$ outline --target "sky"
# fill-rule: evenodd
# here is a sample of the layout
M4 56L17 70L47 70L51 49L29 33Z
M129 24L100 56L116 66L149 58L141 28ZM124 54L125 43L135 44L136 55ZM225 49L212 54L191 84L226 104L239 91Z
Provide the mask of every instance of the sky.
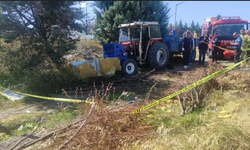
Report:
M191 24L191 23L193 19L196 25L197 22L201 25L203 21L206 17L215 17L220 14L222 16L237 16L241 17L241 19L250 21L250 15L249 11L250 1L185 1L187 2L181 1L167 1L168 5L171 9L169 14L173 17L170 18L170 23L174 24L175 16L175 8L177 3L183 2L185 2L177 6L177 14L176 16L177 24L181 18L183 23Z
M197 22L201 25L203 21L206 17L215 17L220 14L222 16L239 16L244 20L248 20L250 23L250 13L249 11L250 1L165 1L166 4L167 2L170 9L170 15L171 17L169 21L174 25L175 19L175 10L176 4L183 2L185 2L177 6L177 12L176 19L179 24L179 22L180 18L181 19L183 23L188 23L186 24L190 25L193 19L196 25ZM90 16L93 17L94 15L93 10L88 4L87 6L87 10ZM82 3L81 7L86 8L86 7L85 3ZM87 1L87 3L93 3L95 1Z

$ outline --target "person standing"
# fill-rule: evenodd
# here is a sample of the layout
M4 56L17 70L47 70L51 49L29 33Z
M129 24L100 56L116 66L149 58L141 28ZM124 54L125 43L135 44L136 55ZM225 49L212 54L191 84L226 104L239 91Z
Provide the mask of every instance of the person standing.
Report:
M191 36L191 33L189 32L187 32L187 36L183 38L182 43L183 59L183 68L186 69L190 66L188 66L189 61L190 53L192 49L190 48L192 48L190 36Z
M209 41L208 37L207 37L205 32L204 31L203 36L202 35L199 39L199 65L202 65L200 64L204 65L205 57L208 47L208 43Z
M212 62L218 63L217 62L217 55L219 48L218 48L220 44L220 38L218 37L218 33L214 33L214 40L212 40L212 42L214 46L213 45L212 56Z
M197 34L195 30L194 33L193 38L197 38Z
M234 34L233 32L233 37L236 38L235 42L234 43L232 42L229 44L233 45L234 53L234 62L235 64L239 62L240 62L240 55L242 51L241 49L242 43L242 39L236 31Z
M196 48L196 43L194 38L192 37L194 37L192 33L191 34L191 38L190 36L191 42L191 47L192 45L189 59L189 65L192 65L193 61L193 56L195 52Z
M246 34L249 38L248 47L247 54L247 58L250 54L250 30L249 28L246 32Z
M240 31L240 37L243 39L245 35L246 35L245 30L243 27Z
M248 30L247 29L246 34L245 33L243 37L241 34L242 41L242 45L241 48L242 52L240 58L241 56L241 60L244 60L243 64L241 65L244 66L246 65L247 54L249 49L250 39L250 35L249 37L250 33L250 30Z
M176 35L176 32L175 27L172 27L171 34L169 35Z

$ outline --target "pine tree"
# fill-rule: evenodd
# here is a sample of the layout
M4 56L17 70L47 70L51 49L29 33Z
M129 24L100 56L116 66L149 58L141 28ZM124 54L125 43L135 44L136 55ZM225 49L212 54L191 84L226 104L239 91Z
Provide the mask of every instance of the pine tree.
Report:
M185 30L183 25L182 20L180 20L178 26L180 30L180 33L179 33L181 37L183 34L186 30Z
M93 10L96 16L95 23L96 24L100 24L101 20L103 19L102 16L103 12L108 10L110 6L113 6L114 2L115 1L95 1L94 6L96 6Z
M52 62L51 64L58 66L62 65L63 61L63 57L66 53L68 51L75 47L75 44L69 41L68 38L70 34L70 30L76 30L81 32L84 28L84 24L81 20L85 17L82 8L71 7L79 2L72 1L1 1L0 6L3 11L4 12L0 18L0 29L3 31L12 31L17 34L6 37L2 37L10 42L14 40L20 40L22 43L22 48L18 51L15 52L15 55L21 56L22 54L27 56L23 58L22 62L26 62L20 67L27 70L32 69L32 66L36 66L43 62L47 58ZM58 25L61 31L62 32L52 30L52 25ZM31 53L31 51L35 51L38 55L32 54L29 58L27 54Z
M185 23L183 29L184 27L184 31L190 30L189 29L187 23Z
M113 6L114 2L115 1L95 1L94 5L99 9L104 10L106 10L104 9L108 10L110 6Z
M142 14L146 14L144 20L147 21L156 21L160 24L160 28L162 36L167 35L168 33L167 29L168 23L170 17L169 14L170 8L168 8L168 4L161 1L142 1L143 5L145 8L142 13Z
M139 2L131 1L116 1L113 6L110 7L109 10L104 12L103 15L102 19L101 19L99 24L96 25L96 29L95 33L98 39L102 43L104 43L117 42L119 34L118 29L119 24L137 21L140 17L141 15L140 10L138 10L139 6Z
M197 23L195 28L196 30L198 38L199 36L200 38L201 34L202 29L198 22Z
M191 32L196 31L197 33L196 28L194 21L192 19L191 27L191 31L193 31Z
M169 10L170 10L167 6L167 5L160 1L115 1L114 4L104 11L101 17L99 16L97 20L96 19L95 35L99 41L103 44L104 43L117 42L118 40L119 32L118 28L119 24L132 22L137 21L140 19L142 21L157 21L160 25L160 27L162 35L166 35L167 33L167 28L169 17Z

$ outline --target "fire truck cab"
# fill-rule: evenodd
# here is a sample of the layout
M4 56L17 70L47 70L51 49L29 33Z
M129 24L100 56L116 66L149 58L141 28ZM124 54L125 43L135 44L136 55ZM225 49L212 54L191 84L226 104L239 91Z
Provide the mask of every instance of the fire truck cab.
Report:
M226 16L222 17L218 17L220 18L214 17L208 17L203 21L202 28L202 35L205 31L207 33L208 31L209 35L209 56L211 59L211 51L213 47L212 46L211 38L214 39L213 33L217 32L220 39L220 47L228 49L233 50L233 46L230 44L228 43L236 41L235 40L234 36L233 38L233 33L237 31L240 35L240 29L244 28L245 30L249 29L249 25L248 21L244 20L237 16ZM227 51L220 49L219 50L217 55L220 57L223 57L227 59L231 59L234 55L232 51ZM210 26L210 31L209 28L209 21L211 25Z

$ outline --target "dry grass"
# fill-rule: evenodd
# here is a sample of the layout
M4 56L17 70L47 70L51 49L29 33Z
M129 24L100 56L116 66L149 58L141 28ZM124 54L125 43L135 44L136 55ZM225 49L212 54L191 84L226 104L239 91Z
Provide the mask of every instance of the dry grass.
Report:
M250 100L247 98L250 94L246 94L242 89L249 89L250 80L247 74L231 72L219 77L215 80L212 80L204 85L203 92L207 95L203 97L204 105L183 116L179 116L178 105L167 103L173 106L168 109L164 109L157 107L148 111L154 111L154 116L150 115L146 112L136 115L129 115L124 112L130 112L140 107L145 105L145 103L138 103L135 105L128 105L120 109L107 109L103 102L103 99L98 96L98 93L107 93L104 91L95 91L96 95L95 100L97 103L91 114L81 130L76 135L63 149L150 149L154 150L177 149L250 149L249 141L250 139L249 133L250 113L248 109L250 106ZM57 134L50 142L43 145L39 144L38 149L56 149L63 143L68 140L70 136L76 133L77 129L73 128L62 134ZM201 76L215 71L220 68L212 67L204 72L199 71ZM91 107L89 105L80 105L87 115ZM150 119L154 118L154 125L148 125L144 118Z
M95 97L98 103L92 113L85 125L76 135L69 144L64 147L64 149L150 149L160 150L171 149L250 149L249 139L250 141L249 127L250 120L248 108L250 107L250 101L247 97L250 95L240 91L243 89L249 89L250 81L247 74L240 74L236 72L232 72L229 74L225 74L214 80L211 80L202 86L204 92L200 95L203 100L203 105L192 112L187 114L183 117L176 114L177 111L173 111L169 113L168 109L164 109L161 113L155 114L155 118L159 117L158 122L162 122L162 126L158 126L155 133L153 126L145 124L145 118L150 118L147 112L136 115L128 115L122 112L130 112L136 109L134 105L117 110L111 110L106 108L102 101L98 100L101 97ZM77 130L70 130L65 134L63 134L54 139L49 146L45 146L45 149L54 149L69 139L70 135L74 134ZM188 75L191 79L196 80L214 72L221 67L211 67L207 70L198 70L192 73L198 75L196 77ZM192 80L187 77L183 77L188 85ZM84 105L84 110L88 113L89 106ZM143 103L136 105L137 108L142 106ZM163 116L169 120L164 121ZM154 110L159 112L158 107ZM157 125L157 119L155 123ZM235 90L237 87L238 91Z
M21 46L21 45L20 41L16 41L11 43L6 43L5 44L4 39L1 38L0 41L0 72L4 72L7 71L7 65L6 67L4 59L6 56L6 52L10 51L14 51L18 50Z
M232 92L233 91L223 92L223 99L215 99L218 100L226 104L221 105L217 105L217 107L207 106L206 109L199 114L195 116L194 122L199 122L199 125L193 124L192 123L189 127L185 127L185 122L181 122L183 123L175 126L173 125L170 127L158 127L157 132L160 135L155 139L151 139L143 142L139 141L134 143L134 149L143 149L147 146L147 149L157 150L172 149L216 149L250 149L250 143L249 145L250 135L249 131L250 129L249 122L250 124L250 114L249 109L250 105L250 101L247 97L243 98L232 97L235 96ZM214 98L218 97L222 97L220 92L216 92L211 98L214 102ZM217 111L214 110L215 107Z
M107 98L113 94L114 94L112 83L106 85L102 84L101 89L97 89L97 87L94 83L94 90L88 94L90 100L93 99L97 103L94 108L87 104L77 104L76 114L80 116L82 121L76 124L67 124L70 126L68 128L61 130L57 128L60 132L55 132L52 137L52 133L49 137L46 137L44 141L40 140L39 141L33 140L34 144L30 145L30 141L26 141L17 146L29 149L70 149L74 148L83 149L119 149L125 145L129 145L129 144L136 140L145 138L145 136L152 137L155 133L152 127L138 119L142 115L129 115L128 112L131 112L136 109L146 104L142 102L140 102L129 104L122 102L124 106L122 108L116 107L114 102L111 108L105 104L109 103ZM76 97L82 94L82 89L76 88ZM152 90L149 90L144 99L150 98L149 97ZM67 108L60 107L62 111ZM62 143L69 143L63 146L62 148ZM83 128L79 127L79 123L82 123L81 127ZM65 93L66 96L70 96L66 92ZM90 96L93 91L94 96ZM127 92L127 94L132 94L134 93ZM120 95L124 95L125 91ZM44 139L41 136L40 139ZM91 113L89 113L91 109ZM90 114L90 116L86 115ZM73 137L72 139L69 137Z
M21 42L19 41L17 41L9 43L4 42L4 39L1 38L0 41L0 46L2 50L3 48L3 51L14 51L20 48L21 46Z
M249 106L250 108L249 89L250 81L248 73L236 72L232 71L217 78L215 82L220 85L218 88L210 83L210 91L216 89L213 93L205 97L204 100L205 105L202 109L189 113L182 117L171 117L176 113L171 113L164 111L154 117L165 116L166 121L162 120L162 126L158 126L157 131L159 135L157 138L153 138L146 140L133 142L133 149L149 149L154 150L177 149L195 149L199 150L204 149L226 150L231 149L239 149L241 150L250 149L250 124L250 115Z
M74 126L66 131L62 133L57 133L52 139L48 139L46 143L38 144L34 147L28 147L31 149L66 149L103 149L107 150L112 149L122 149L122 147L130 145L134 141L148 137L152 137L155 133L152 127L144 123L138 119L139 115L130 115L125 112L131 112L135 106L131 105L127 106L126 109L121 110L117 111L109 109L98 99L93 97L96 103L95 107L92 110L90 105L86 104L80 105L84 111L83 122L85 120L83 128L79 128L78 126ZM69 143L62 147L61 145L67 141L73 135L75 135L70 141ZM144 104L137 104L137 107L139 107ZM89 116L86 115L90 113L89 112L91 108L91 112ZM80 129L78 132L76 128Z
M103 58L102 44L101 46L98 42L92 41L82 41L84 40L77 42L77 49L75 50L70 51L68 55L64 56L66 59L68 63L80 61L88 60L96 58Z

